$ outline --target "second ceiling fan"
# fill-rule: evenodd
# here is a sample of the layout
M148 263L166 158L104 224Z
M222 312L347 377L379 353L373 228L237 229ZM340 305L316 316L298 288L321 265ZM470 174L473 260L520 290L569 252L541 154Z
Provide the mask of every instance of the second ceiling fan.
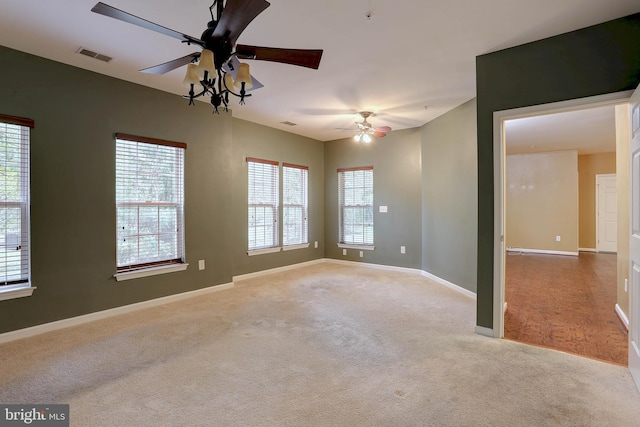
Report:
M177 39L184 43L199 45L202 50L165 63L139 70L146 73L163 74L185 65L188 66L184 82L189 89L188 101L193 104L194 99L201 96L211 95L210 101L216 113L221 105L227 110L230 94L239 97L241 105L249 90L263 87L250 73L248 64L241 64L239 59L249 59L270 61L316 69L318 69L323 51L318 49L288 49L236 44L238 38L251 21L271 5L266 0L215 0L209 9L211 18L200 39L168 28L136 16L101 2L97 3L91 10L96 13L136 25Z
M387 132L391 131L393 129L388 126L373 127L367 120L374 113L367 111L363 111L358 113L363 119L363 122L356 122L357 129L358 133L353 138L358 142L370 143L372 141L371 136L381 137L385 137Z

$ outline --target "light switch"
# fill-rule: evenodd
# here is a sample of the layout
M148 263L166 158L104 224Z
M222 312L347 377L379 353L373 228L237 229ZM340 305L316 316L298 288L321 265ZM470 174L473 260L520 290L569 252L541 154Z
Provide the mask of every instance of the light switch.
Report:
M379 212L382 213L387 213L388 211L388 207L386 206L381 206L383 205L379 206Z

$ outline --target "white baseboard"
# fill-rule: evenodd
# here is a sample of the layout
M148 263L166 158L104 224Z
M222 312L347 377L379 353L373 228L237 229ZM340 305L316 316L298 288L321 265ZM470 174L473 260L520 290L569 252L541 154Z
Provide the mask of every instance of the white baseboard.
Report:
M359 266L377 269L402 272L414 274L421 274L422 270L418 269L385 265L353 261L333 259L329 258L326 258L322 261L335 264L355 266Z
M494 338L494 334L493 329L488 328L480 326L476 326L475 328L475 332L476 334L492 338Z
M629 330L629 320L625 313L624 312L618 304L616 304L615 307L615 311L628 333Z
M420 272L423 276L428 278L459 293L475 300L477 299L477 294L464 288L454 284L446 280L425 271Z
M328 259L324 259L325 262L344 265L357 266L364 266L364 267L394 271L404 272L414 274L419 274L440 284L466 296L475 300L477 294L469 290L423 270L411 268L384 265L368 263L363 263L355 261Z
M317 264L325 262L325 259L321 258L318 259L300 263L264 270L259 271L236 276L233 276L232 280L235 284L235 282L249 279L270 274L291 270L303 267Z
M579 252L591 252L595 253L598 251L594 248L579 248Z
M158 306L201 295L233 288L233 283L227 283L196 290L158 298L96 312L70 318L60 320L0 334L0 344L45 333L115 316L128 313L147 308Z
M513 252L528 253L547 254L554 255L575 256L579 256L579 252L562 251L558 251L538 249L513 248L507 248L507 252L515 253Z

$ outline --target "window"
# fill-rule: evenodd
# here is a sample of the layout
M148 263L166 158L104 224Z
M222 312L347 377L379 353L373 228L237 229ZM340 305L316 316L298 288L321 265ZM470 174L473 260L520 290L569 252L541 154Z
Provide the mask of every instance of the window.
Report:
M248 170L248 251L257 251L278 248L278 216L279 198L278 187L279 171L278 162L253 158L247 158Z
M345 245L368 246L372 247L374 242L373 207L373 166L342 169L338 169L339 191L339 244Z
M0 115L0 294L0 300L11 298L31 295L32 289L30 283L30 221L29 158L30 130L34 125L33 120Z
M287 163L283 163L283 245L286 246L308 244L308 167L291 164Z
M186 144L116 133L116 198L117 220L117 272L131 272L150 267L165 266L184 263L184 155Z

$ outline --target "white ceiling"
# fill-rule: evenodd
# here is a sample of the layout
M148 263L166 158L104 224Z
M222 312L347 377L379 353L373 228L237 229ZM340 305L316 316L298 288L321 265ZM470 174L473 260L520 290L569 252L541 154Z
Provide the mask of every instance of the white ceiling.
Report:
M239 38L238 43L271 47L325 49L319 71L263 61L251 61L252 73L265 87L256 91L243 107L232 101L233 116L321 140L331 140L350 136L350 132L335 129L354 126L357 111L370 110L378 114L369 120L375 126L389 125L396 130L420 126L475 97L475 56L574 30L640 11L638 0L459 0L440 1L410 0L325 0L321 1L271 0L271 6L251 23ZM183 68L160 76L136 71L192 53L195 49L167 36L90 12L98 0L0 0L0 44L12 48L172 93L182 94ZM104 0L110 5L164 26L197 37L205 30L212 0ZM104 63L75 53L80 46L114 58L110 63ZM298 123L295 127L283 126L282 121ZM372 12L372 19L366 20L367 12Z
M569 150L577 150L579 154L590 154L610 152L616 152L615 107L612 105L573 111L510 120L505 123L506 145L507 154L515 154Z

